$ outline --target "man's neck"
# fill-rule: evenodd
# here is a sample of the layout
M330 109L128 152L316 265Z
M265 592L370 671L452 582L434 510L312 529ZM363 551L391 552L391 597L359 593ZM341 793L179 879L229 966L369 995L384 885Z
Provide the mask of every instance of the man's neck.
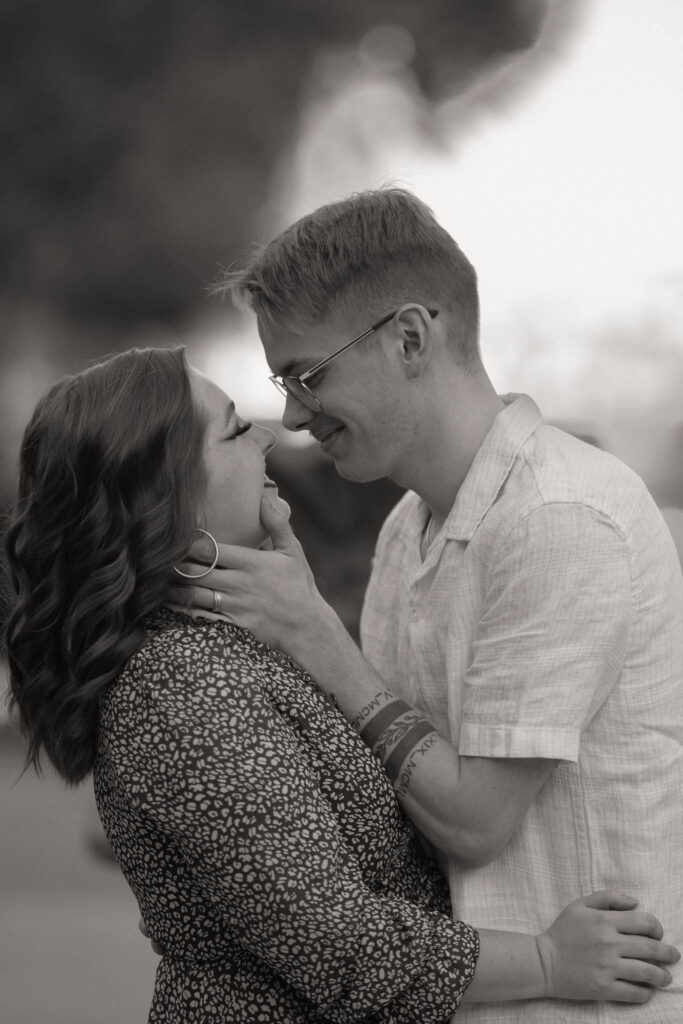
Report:
M392 477L400 486L416 492L428 505L438 529L443 524L469 471L478 451L491 428L496 417L504 406L487 377L483 374L465 386L450 400L444 401L442 409L437 406L430 409L428 429L422 430L406 465Z

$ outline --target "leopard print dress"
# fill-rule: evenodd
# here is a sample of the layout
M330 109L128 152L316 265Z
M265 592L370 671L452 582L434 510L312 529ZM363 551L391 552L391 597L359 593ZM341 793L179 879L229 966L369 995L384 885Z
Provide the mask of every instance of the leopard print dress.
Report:
M155 1024L299 1024L303 1022L427 1023L445 1021L455 1012L474 971L478 950L478 934L467 924L451 921L446 884L426 859L381 767L332 702L295 663L236 626L160 609L148 617L145 641L101 700L94 783L99 812L116 857L153 936L166 951L159 963L149 1021Z

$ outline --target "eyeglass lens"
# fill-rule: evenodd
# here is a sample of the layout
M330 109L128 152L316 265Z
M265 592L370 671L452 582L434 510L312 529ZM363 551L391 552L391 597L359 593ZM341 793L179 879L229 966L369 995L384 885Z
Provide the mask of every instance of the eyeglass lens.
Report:
M312 411L319 411L319 405L314 395L309 391L295 378L286 377L277 381L278 388L285 396L289 393L300 403Z

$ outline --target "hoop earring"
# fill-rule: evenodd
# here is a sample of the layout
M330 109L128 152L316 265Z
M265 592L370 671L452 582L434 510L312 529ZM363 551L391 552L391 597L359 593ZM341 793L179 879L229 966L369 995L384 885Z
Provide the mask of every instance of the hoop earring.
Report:
M174 571L179 575L187 579L199 579L209 574L217 565L219 558L219 552L218 545L214 537L207 531L201 528L197 527L198 532L202 533L210 539L214 546L215 550L215 555L212 564L203 571L197 574L189 574L182 571L175 566L173 566Z

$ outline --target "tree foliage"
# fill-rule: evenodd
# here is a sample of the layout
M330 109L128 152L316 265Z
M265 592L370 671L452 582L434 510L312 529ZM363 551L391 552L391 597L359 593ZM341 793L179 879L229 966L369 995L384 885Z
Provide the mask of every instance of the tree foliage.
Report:
M403 24L417 44L414 67L427 98L462 87L495 57L530 47L538 34L546 0L344 0L223 0L61 0L6 0L0 14L4 136L0 216L1 294L23 303L38 300L76 324L106 324L124 330L146 321L178 324L197 303L212 267L230 261L252 237L254 215L266 196L272 166L296 129L301 89L316 54L324 47L351 44L376 23Z

